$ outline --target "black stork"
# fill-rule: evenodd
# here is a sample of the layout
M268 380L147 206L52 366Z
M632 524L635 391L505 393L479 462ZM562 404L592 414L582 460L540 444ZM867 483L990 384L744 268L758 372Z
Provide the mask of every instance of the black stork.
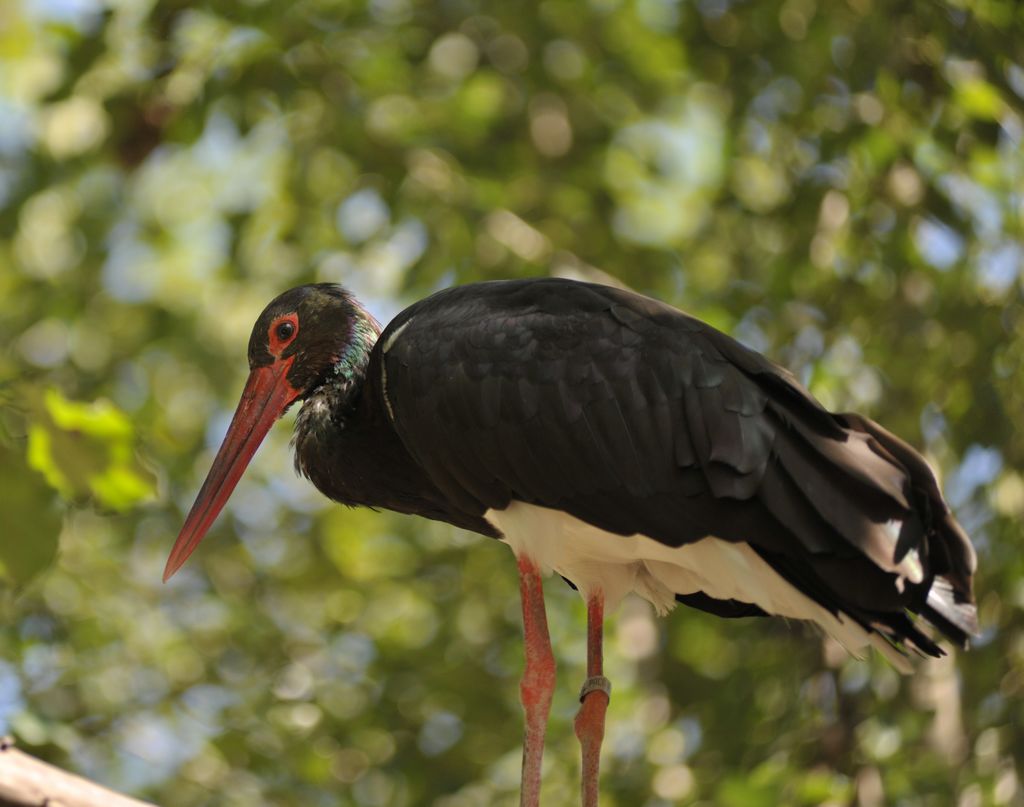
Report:
M442 291L403 310L384 331L348 292L332 284L305 285L286 292L270 303L254 325L248 348L250 375L226 436L167 561L165 581L182 565L210 527L270 427L295 401L303 401L295 426L295 468L332 500L426 516L507 542L518 560L526 650L521 694L526 717L521 804L538 806L544 737L555 676L541 583L552 570L573 584L588 604L587 675L575 728L583 750L583 805L597 805L599 756L611 686L601 673L603 612L634 591L664 614L678 602L725 617L777 615L814 622L853 653L871 644L901 669L908 668L905 651L939 657L935 631L960 646L978 629L971 585L976 560L970 541L953 516L926 461L909 445L863 415L829 413L786 371L728 336L662 302L614 288L558 278L478 283Z

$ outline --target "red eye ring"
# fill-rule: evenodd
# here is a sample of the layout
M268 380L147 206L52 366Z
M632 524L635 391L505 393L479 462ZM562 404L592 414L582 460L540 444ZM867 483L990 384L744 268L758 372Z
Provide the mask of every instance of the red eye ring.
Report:
M297 336L299 329L298 316L292 313L277 317L268 328L268 348L270 353L275 356L279 356L282 350L288 346Z

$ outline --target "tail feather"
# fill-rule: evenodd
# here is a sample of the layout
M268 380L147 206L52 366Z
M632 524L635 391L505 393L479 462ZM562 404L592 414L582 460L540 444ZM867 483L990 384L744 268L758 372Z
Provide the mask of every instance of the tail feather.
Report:
M966 646L970 637L979 635L976 605L972 602L959 599L958 595L950 581L942 577L936 577L927 595L925 604L920 613L948 637L962 647Z
M870 419L852 412L835 416L850 429L870 435L874 440L873 448L882 455L888 455L905 469L916 494L916 504L926 511L932 528L928 548L933 573L946 578L962 603L972 601L972 577L976 568L976 555L968 537L951 512L942 495L934 473L924 458L907 443Z

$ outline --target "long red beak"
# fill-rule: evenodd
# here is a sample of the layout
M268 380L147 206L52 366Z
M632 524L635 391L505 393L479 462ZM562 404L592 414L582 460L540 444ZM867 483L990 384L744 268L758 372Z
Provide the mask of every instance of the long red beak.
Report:
M220 512L270 428L300 393L287 382L287 374L295 357L289 357L267 366L254 369L249 376L229 428L216 457L173 547L165 567L163 577L164 583L181 567L202 539Z

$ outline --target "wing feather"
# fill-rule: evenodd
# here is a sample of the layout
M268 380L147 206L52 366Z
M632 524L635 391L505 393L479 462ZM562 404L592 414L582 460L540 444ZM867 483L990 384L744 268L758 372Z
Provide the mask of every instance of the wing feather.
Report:
M560 509L615 534L640 533L674 547L714 535L729 541L747 541L776 569L829 611L847 613L858 622L931 653L935 648L906 616L905 608L929 618L944 634L961 641L974 624L970 585L975 555L944 501L929 468L914 450L865 417L829 414L783 369L708 326L659 302L620 290L556 279L479 284L441 292L402 313L380 339L396 334L382 359L384 392L393 410L393 425L410 453L452 501L477 510L502 509L515 499ZM746 613L754 609L722 605L722 611Z

